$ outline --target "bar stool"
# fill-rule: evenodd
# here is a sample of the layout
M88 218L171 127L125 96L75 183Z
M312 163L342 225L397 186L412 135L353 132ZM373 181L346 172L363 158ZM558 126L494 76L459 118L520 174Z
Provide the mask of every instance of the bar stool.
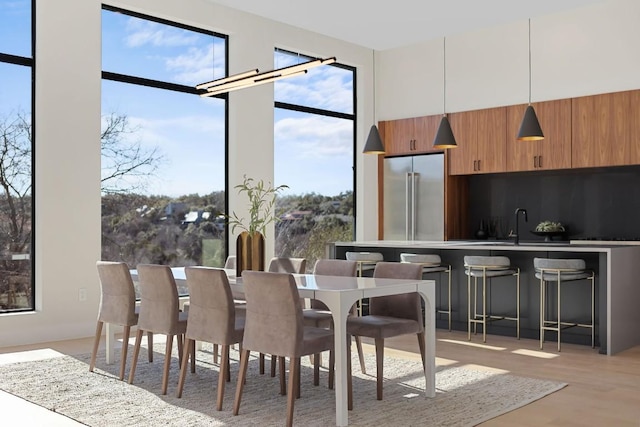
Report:
M548 330L557 332L557 350L561 351L561 330L571 327L581 327L591 329L591 334L592 348L595 348L595 333L594 323L595 301L595 276L594 272L586 269L585 261L582 259L556 259L534 258L535 276L540 279L540 349L543 349L544 335L545 331ZM591 320L588 324L572 322L565 322L561 321L561 283L575 280L589 280L591 283ZM557 282L556 320L546 319L546 305L548 297L547 288L549 282Z
M401 262L406 263L415 263L422 264L423 268L423 274L436 273L447 273L448 277L447 295L447 304L446 309L443 307L436 307L437 313L448 315L448 328L450 332L452 320L451 315L452 311L451 306L451 265L443 265L441 262L441 257L436 254L423 254L401 253L400 256ZM436 300L440 301L440 297Z
M516 267L512 267L508 257L500 256L464 256L465 273L468 277L468 339L471 340L471 326L473 323L475 332L477 324L481 324L483 328L483 342L486 342L486 330L487 322L498 320L511 320L516 322L517 338L520 339L520 269ZM486 312L486 289L487 279L505 276L516 276L516 317L511 317L504 315L494 315ZM478 277L482 277L482 314L477 314L478 281ZM471 277L474 277L474 286L473 299L471 289ZM473 315L471 310L472 298L473 301Z
M375 268L377 262L384 260L383 255L378 252L346 252L346 259L352 261L357 261L357 276L361 278L365 271L373 271Z

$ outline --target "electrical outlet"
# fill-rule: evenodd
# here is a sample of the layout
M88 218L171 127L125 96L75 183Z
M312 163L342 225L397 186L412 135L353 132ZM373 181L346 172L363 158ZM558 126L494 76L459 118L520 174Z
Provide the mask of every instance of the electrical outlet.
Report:
M80 303L81 302L83 302L87 300L87 297L86 288L80 288L79 291L78 295Z

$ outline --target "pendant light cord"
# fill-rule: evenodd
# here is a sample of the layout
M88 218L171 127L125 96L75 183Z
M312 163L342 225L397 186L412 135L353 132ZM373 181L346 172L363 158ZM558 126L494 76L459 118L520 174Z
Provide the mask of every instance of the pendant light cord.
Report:
M372 49L372 57L373 65L372 63L373 73L373 106L374 118L373 120L375 125L377 126L376 107L376 68L375 53L375 49Z
M443 37L443 116L447 115L446 114L446 37Z
M529 59L528 57L529 65L529 105L531 105L531 91L532 83L531 52L531 20L529 17L528 24L528 49Z

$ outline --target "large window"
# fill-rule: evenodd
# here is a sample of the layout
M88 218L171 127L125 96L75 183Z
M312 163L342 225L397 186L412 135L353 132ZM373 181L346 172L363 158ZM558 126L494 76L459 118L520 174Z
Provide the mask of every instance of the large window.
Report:
M0 313L30 310L34 310L33 261L33 237L32 228L33 206L33 182L32 165L34 141L32 123L33 93L33 36L32 9L33 5L31 0L0 0Z
M174 266L199 265L222 266L226 253L226 229L223 214L226 210L226 97L202 98L196 95L195 84L226 76L227 38L222 35L153 18L105 7L102 13L103 76L102 97L102 259L127 262L132 268L139 263L159 263Z
M308 268L312 269L317 259L324 257L327 242L352 240L354 233L355 205L354 198L355 70L343 65L333 64L313 68L305 75L282 80L275 83L274 165L276 185L285 185L289 187L277 197L277 210L280 220L276 225L276 256L306 257ZM286 51L275 49L275 67L279 68L315 59Z

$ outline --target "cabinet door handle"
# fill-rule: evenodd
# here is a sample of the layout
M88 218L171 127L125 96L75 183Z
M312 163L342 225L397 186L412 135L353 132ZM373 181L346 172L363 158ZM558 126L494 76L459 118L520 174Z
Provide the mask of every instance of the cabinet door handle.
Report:
M542 155L538 156L538 167L541 168L542 166L542 156L540 156Z
M477 160L474 160L473 163L473 171L477 171Z
M538 156L534 156L534 163L533 161L534 165L533 163L534 168L535 168L539 167L537 165L537 160Z
M411 141L411 150L415 150L415 139Z
M481 171L481 160L477 160L477 166L478 164L477 170L480 171Z

